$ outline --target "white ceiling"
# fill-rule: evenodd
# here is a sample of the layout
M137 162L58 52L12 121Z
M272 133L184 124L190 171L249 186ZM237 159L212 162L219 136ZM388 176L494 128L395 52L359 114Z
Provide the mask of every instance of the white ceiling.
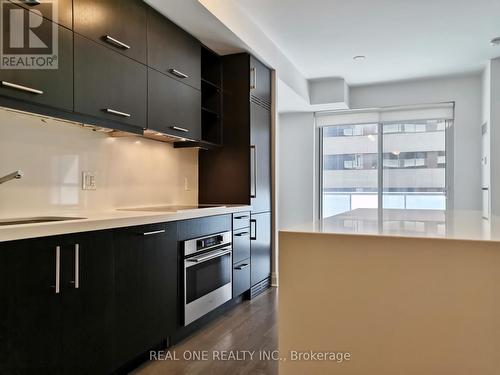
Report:
M307 79L338 76L345 78L348 84L352 85L463 73L481 69L488 59L500 56L500 47L493 47L488 43L492 38L500 35L500 0L231 0L239 5L296 66ZM367 55L363 62L353 62L354 55Z

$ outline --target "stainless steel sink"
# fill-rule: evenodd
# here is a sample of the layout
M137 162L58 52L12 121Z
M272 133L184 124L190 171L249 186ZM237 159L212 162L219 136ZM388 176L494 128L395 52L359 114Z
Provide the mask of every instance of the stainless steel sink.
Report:
M86 219L79 217L63 217L47 216L45 217L36 217L20 218L4 219L0 219L0 226L16 225L41 223L54 222L73 220Z

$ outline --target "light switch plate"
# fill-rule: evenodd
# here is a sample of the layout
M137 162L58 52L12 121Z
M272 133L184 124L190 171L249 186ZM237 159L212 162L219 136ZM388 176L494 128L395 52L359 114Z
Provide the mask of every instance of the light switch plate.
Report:
M95 190L97 189L96 180L96 172L85 171L83 172L82 173L82 190Z

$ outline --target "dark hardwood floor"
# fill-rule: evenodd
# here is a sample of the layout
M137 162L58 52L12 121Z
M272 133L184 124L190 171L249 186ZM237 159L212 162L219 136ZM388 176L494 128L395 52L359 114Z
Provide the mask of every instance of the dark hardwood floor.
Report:
M242 303L193 335L167 350L171 358L175 356L178 360L167 359L149 361L136 370L131 374L138 375L188 374L192 375L203 374L226 375L244 374L261 375L271 375L278 374L278 362L271 360L263 360L259 358L263 351L270 352L278 350L277 305L277 288L271 288L253 300ZM239 355L239 360L212 360L218 356L229 355L229 351ZM209 360L188 360L183 357L195 354L205 353ZM251 361L249 353L255 353ZM248 351L245 359L243 351Z

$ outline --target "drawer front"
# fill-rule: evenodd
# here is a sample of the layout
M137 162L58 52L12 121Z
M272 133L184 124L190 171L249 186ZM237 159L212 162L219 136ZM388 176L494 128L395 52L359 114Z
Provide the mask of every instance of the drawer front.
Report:
M149 129L176 136L194 140L199 140L201 137L201 92L191 87L169 77L150 68L148 74L148 129Z
M233 213L233 230L235 230L248 227L250 226L250 212L241 212L237 213Z
M75 112L89 115L141 128L146 128L147 88L147 67L139 63L85 38L75 34L75 75L74 79L75 89Z
M128 0L74 0L74 31L108 47L120 53L143 63L146 63L146 56L147 10L146 6L142 1Z
M39 104L70 111L74 110L73 109L73 36L71 31L65 28L52 23L51 21L44 20L42 24L45 31L50 32L54 24L58 35L58 69L0 69L0 95L33 103Z
M180 221L178 223L178 240L182 241L218 233L232 230L231 229L231 215L219 215L215 216L204 217Z
M233 266L233 298L234 298L249 290L250 288L250 259L246 259L237 264Z
M250 227L234 231L233 236L233 263L235 264L249 257L250 257Z
M148 13L148 31L147 35L148 45L148 66L168 75L175 79L198 89L201 89L201 45L197 40L173 23L151 8Z

